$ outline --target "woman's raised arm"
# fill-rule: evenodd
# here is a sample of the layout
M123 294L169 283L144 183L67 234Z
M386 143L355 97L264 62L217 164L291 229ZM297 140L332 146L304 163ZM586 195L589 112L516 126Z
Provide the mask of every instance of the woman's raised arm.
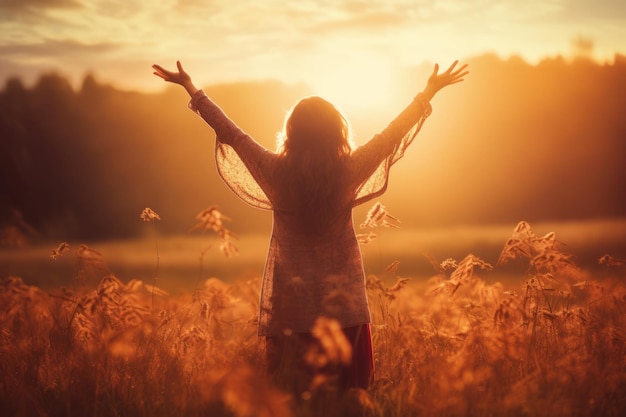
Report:
M455 61L445 72L439 74L439 66L436 64L432 73L428 79L426 87L415 98L386 128L363 145L352 151L351 183L356 184L361 184L358 189L355 204L359 204L384 192L387 185L389 168L403 155L404 151L412 141L431 111L430 101L438 91L447 86L463 81L463 77L468 74L467 64L455 69L459 61Z

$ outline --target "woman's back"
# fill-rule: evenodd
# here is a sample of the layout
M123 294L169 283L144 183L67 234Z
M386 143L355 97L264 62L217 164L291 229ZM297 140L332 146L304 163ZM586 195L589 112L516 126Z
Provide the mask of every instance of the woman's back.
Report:
M288 156L282 156L278 161L273 187L272 206L275 213L275 221L279 222L282 230L296 235L308 235L310 239L318 239L331 236L336 228L341 229L350 217L354 195L349 179L348 161L349 155L339 158L305 162L300 159L293 160Z
M285 329L301 332L310 331L317 317L324 316L334 318L347 325L360 324L370 319L363 284L362 261L352 222L354 191L349 188L348 156L335 160L330 168L321 161L318 165L302 170L306 165L301 163L297 169L286 157L281 158L276 173L272 196L273 214L273 229L267 261L261 303L260 325L261 333L274 334ZM343 303L337 304L337 297L343 298Z

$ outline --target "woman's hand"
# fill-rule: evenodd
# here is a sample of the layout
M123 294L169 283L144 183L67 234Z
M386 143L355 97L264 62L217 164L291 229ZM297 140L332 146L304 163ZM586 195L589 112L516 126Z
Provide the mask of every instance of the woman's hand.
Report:
M151 67L155 70L153 74L159 77L168 82L178 84L182 86L186 89L190 96L193 96L198 90L194 85L189 74L185 72L179 60L176 63L178 70L178 72L171 71L167 70L160 66L155 64Z
M458 61L454 61L454 63L444 72L438 75L439 65L436 63L434 69L428 80L427 85L423 92L423 93L429 101L438 91L447 86L463 81L463 77L470 72L465 70L467 67L467 63L455 70Z

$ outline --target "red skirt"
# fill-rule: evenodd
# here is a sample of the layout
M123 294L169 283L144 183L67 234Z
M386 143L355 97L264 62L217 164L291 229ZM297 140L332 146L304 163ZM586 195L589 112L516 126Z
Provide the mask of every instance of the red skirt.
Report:
M370 324L365 324L341 329L352 348L351 364L342 366L338 369L339 385L340 389L358 388L367 389L373 377L374 371L374 364ZM307 374L303 358L310 346L317 342L314 336L310 333L298 333L288 336L266 336L266 353L268 372L272 375L280 374L303 375Z

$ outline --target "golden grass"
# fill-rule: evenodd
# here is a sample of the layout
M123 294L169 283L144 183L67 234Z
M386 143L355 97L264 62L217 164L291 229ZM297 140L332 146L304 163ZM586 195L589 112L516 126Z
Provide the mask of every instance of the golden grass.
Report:
M78 248L73 288L47 291L25 284L19 277L5 277L0 283L0 404L3 415L22 416L376 416L622 416L626 410L626 295L624 264L614 257L604 258L616 279L596 280L574 264L568 254L561 252L553 234L536 237L527 224L521 223L503 249L501 264L515 257L528 260L528 274L509 279L517 285L490 284L481 279L479 270L493 267L475 256L434 263L437 269L427 285L397 275L397 262L386 270L394 279L369 276L367 282L372 313L376 374L370 391L353 390L341 395L334 391L332 381L318 377L305 393L295 393L280 388L264 374L263 343L256 335L256 319L260 278L228 284L211 278L191 294L171 296L156 287L137 280L124 282L104 268L101 254L85 246ZM318 336L332 335L334 343L321 343L311 363L334 359L326 346L333 346L340 361L347 356L331 322ZM59 256L68 251L64 246L53 254Z

